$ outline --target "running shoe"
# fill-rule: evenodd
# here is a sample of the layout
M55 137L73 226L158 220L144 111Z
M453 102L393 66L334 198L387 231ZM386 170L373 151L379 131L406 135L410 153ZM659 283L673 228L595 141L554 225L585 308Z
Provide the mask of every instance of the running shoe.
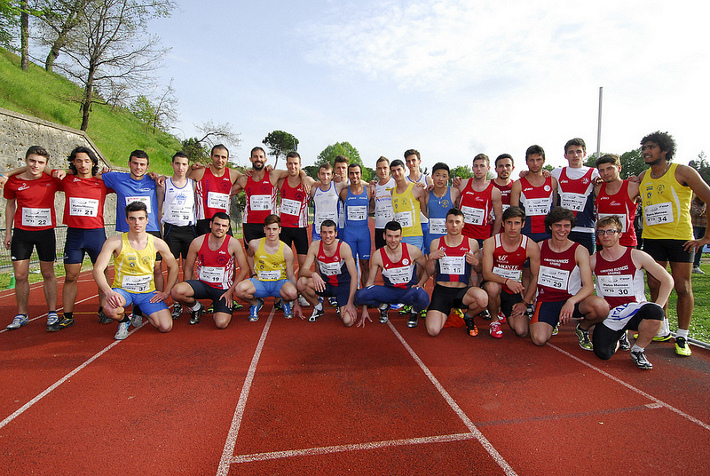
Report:
M47 326L47 330L50 332L56 332L64 328L71 327L74 323L74 318L72 317L68 318L63 315L61 319L60 319L51 326Z
M582 349L590 351L593 351L593 345L590 339L588 330L581 329L579 323L575 328L575 332L579 340L579 344Z
M631 347L626 331L624 331L619 340L619 350L624 351L628 351L632 348Z
M491 314L490 313L487 309L485 309L477 315L480 317L484 320L491 320L492 318Z
M134 311L133 313L129 315L130 324L137 328L141 326L143 322L143 318L142 314L139 310L137 311L134 307Z
M338 303L336 298L334 297L329 297L328 300L329 304L333 307L335 308L338 307Z
M285 319L289 319L293 318L292 302L287 302L282 300L282 306L284 314Z
M129 331L130 321L126 321L124 322L119 322L118 330L115 335L114 338L117 340L123 340L127 338L129 334Z
M28 316L25 314L19 314L14 317L14 318L12 322L6 328L6 329L11 330L15 330L20 328L28 324L29 322Z
M693 267L692 272L694 274L705 274L705 272L699 267Z
M427 310L425 309L424 309L420 311L419 316L420 319L426 319Z
M466 314L465 313L463 318L467 328L467 332L468 332L470 336L474 337L478 335L478 329L474 322L474 318L470 317Z
M502 338L503 334L500 322L495 321L490 323L490 327L489 332L491 336L497 339L498 339Z
M686 338L682 337L675 337L675 351L677 355L684 356L690 356L692 353Z
M309 302L307 301L303 295L299 295L298 300L300 306L305 307L309 307L311 306Z
M199 306L198 310L194 310L190 309L190 319L189 324L191 325L195 325L199 323L200 321L200 315L204 312L204 308L202 304L198 302Z
M240 303L235 300L234 299L232 309L233 311L237 311L242 310L244 306Z
M276 299L274 302L274 306L273 306L275 310L279 310L283 309L283 300L281 299Z
M391 306L388 304L382 304L379 308L380 318L379 316L379 321L382 325L383 324L388 322L388 314Z
M112 322L113 320L107 317L102 308L98 312L98 322L101 324L107 324Z
M49 311L47 317L47 321L46 328L49 332L50 331L51 327L59 321L58 314L54 311Z
M210 314L214 313L214 306L213 304L209 304L211 305L207 308L203 310L202 314Z
M249 320L250 322L254 322L258 320L259 318L258 313L261 309L263 307L264 303L263 299L259 298L257 299L257 303L256 305L252 305L250 306L249 315Z
M531 319L535 311L535 307L532 303L528 305L526 309L526 313L529 319Z
M400 308L399 313L401 315L407 315L411 313L412 306L410 305L404 305Z
M671 332L668 333L664 335L658 335L654 336L652 340L655 342L667 342L671 340L672 336ZM637 335L638 334L634 335L637 336Z
M554 336L558 335L559 329L559 323L554 326L556 327L554 327L551 335Z
M464 318L464 312L460 309L457 308L453 309L453 311L454 314L462 319Z
M630 354L631 360L641 369L647 370L653 368L653 366L647 359L643 350L639 351L631 351Z
M507 318L503 312L499 310L497 314L498 320L501 323L499 324L504 324L507 322Z
M181 303L177 302L175 302L171 313L172 319L175 320L179 318L182 314L183 310L183 307Z
M414 312L412 312L409 317L408 320L407 325L409 328L413 328L417 327L418 323L418 313Z
M401 303L397 303L395 304L391 304L390 310L398 310L400 309L405 305Z
M320 309L316 308L315 307L312 314L309 318L308 321L310 322L314 322L318 320L324 313L324 309L321 307Z

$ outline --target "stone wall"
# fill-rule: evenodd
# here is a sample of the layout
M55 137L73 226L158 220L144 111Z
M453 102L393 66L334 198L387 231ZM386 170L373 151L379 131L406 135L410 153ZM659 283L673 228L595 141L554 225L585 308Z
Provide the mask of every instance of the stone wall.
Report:
M44 147L50 154L48 168L68 168L67 157L71 150L78 146L84 146L93 150L99 159L100 167L108 164L101 152L91 140L85 132L0 108L0 171L6 171L25 165L24 159L26 151L30 146L37 145ZM106 223L115 223L115 195L111 194L107 198L104 215ZM58 225L62 223L64 204L64 196L61 192L57 197L55 203L57 213ZM0 228L5 229L5 200L0 197L0 212L3 218Z

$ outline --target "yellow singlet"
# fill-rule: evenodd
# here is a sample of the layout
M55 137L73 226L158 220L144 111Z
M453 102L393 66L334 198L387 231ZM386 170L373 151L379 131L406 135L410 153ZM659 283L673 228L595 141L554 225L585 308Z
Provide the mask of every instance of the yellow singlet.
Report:
M392 198L392 202L395 215L395 220L402 226L402 237L410 237L423 236L421 224L421 209L420 202L414 198L412 191L414 184L410 183L404 192L399 194L395 187Z
M113 285L114 288L119 288L132 293L145 293L155 291L154 274L154 265L156 254L154 243L152 235L148 234L148 239L146 247L142 250L135 250L130 246L127 233L122 233L122 247L119 255L114 258L114 265L115 273Z
M265 243L266 239L260 239L259 245L255 253L254 262L254 266L258 281L277 281L282 279L286 279L286 264L284 256L284 243L280 241L278 251L274 254L269 254L265 249Z
M671 163L669 168L663 176L657 179L651 178L650 169L646 171L640 186L640 193L642 198L644 221L644 227L642 237L646 239L659 239L692 240L693 234L690 213L690 204L692 197L692 189L687 186L682 186L675 178L675 174L678 164Z

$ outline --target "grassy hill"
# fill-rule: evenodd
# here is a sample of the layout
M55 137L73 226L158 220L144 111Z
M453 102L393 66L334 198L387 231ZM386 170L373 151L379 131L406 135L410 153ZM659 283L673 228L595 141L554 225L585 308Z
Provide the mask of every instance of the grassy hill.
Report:
M81 96L81 89L75 84L58 74L46 72L43 68L31 63L28 72L23 72L20 67L20 57L0 47L0 107L77 129L81 126L80 104L75 100ZM176 150L180 150L181 146L178 140L174 137L162 132L153 133L147 130L145 125L128 111L124 109L95 104L89 122L88 134L107 159L113 164L126 167L129 153L135 149L144 149L151 157L151 170L171 174L170 159Z

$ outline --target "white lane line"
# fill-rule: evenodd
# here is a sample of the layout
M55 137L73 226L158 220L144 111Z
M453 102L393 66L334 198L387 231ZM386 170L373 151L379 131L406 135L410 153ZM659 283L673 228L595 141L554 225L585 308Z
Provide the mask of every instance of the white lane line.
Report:
M593 365L575 356L548 342L547 345L589 368L596 371L601 374L617 383L650 400L661 406L670 410L707 430L710 430L710 426L702 421L643 391L624 381Z
M58 387L111 349L120 343L121 341L116 340L83 363L35 397L1 422L0 423L0 430L4 427ZM145 321L141 326L130 331L129 336L145 325Z
M506 475L515 475L517 474L507 462L468 417L451 396L443 387L432 373L395 328L391 322L388 322L389 327L402 344L442 396L454 412L457 414L464 424L498 465L503 469Z
M242 388L225 444L217 472L218 476L228 474L235 446L250 390L255 374L257 365L275 312L275 308L272 308L265 325L255 351Z
M94 295L86 298L75 302L75 305L78 304L82 303L88 300L98 297L98 293ZM38 319L40 319L47 316L48 312L46 312L42 314L33 318L29 319L29 322L32 322ZM4 328L0 330L0 334L9 331L8 329ZM63 311L63 307L59 307L56 312Z
M319 447L304 449L279 451L236 456L232 458L231 463L247 463L301 456L316 456L342 452L361 451L392 447L413 445L460 441L464 440L475 439L476 435L469 433L459 433L461 434L441 435L437 436L416 438L382 441L376 442L353 444Z

